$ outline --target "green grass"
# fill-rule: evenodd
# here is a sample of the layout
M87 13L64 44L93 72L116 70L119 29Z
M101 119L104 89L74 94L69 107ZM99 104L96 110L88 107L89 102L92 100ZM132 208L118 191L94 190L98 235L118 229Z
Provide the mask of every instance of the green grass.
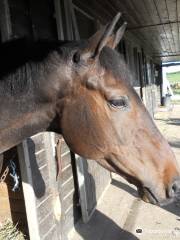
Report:
M173 89L173 93L175 94L179 94L180 96L180 88L176 89Z
M172 84L180 82L180 70L179 72L167 73L167 76L166 74L168 81L169 79L170 84Z
M173 93L176 94L180 95L180 88L175 87L175 86L178 82L179 85L180 81L180 71L176 72L170 73L166 73L168 74L166 75L168 80L169 80L170 84L171 84Z

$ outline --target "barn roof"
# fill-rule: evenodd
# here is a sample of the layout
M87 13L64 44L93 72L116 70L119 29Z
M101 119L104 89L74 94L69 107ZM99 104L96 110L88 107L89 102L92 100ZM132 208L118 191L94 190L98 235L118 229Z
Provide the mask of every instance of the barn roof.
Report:
M90 3L85 4L86 1L76 0L72 1L78 5L83 5L83 9L86 9L92 16L100 19L104 23L108 21L119 11L123 13L123 19L128 22L128 30L127 34L133 34L141 43L141 44L153 58L162 60L162 62L176 61L180 61L180 1L178 0L114 0L93 0L88 2Z

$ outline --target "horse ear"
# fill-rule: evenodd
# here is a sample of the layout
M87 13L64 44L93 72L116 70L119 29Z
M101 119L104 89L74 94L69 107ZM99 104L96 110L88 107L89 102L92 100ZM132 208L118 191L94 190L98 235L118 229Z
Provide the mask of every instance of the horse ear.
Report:
M103 27L90 38L88 40L88 53L90 50L91 54L91 57L94 58L98 56L104 46L106 46L109 41L111 36L113 33L115 26L119 19L121 15L121 13L118 13L114 18L111 23L110 23Z
M116 47L119 43L123 36L127 25L127 22L124 22L122 26L117 30L117 32L110 37L108 43L107 41L107 46L113 49L116 48Z

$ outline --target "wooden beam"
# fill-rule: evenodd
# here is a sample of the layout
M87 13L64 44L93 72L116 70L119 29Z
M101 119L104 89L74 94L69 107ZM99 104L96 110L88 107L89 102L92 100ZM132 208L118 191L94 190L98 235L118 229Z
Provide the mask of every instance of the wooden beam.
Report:
M178 54L173 54L165 55L161 55L153 56L153 58L157 58L168 57L173 57L171 56L175 57L173 56L179 56L180 58L180 53Z
M175 52L174 51L174 47L171 40L169 39L173 36L169 36L172 35L170 27L171 26L165 25L162 23L165 22L169 21L168 14L167 6L165 0L157 1L153 0L155 7L159 17L160 21L163 25L162 26L165 34L164 35L166 39L166 42L169 44L171 53Z
M60 0L54 0L55 13L56 21L58 35L58 39L60 40L64 40L63 24L62 23L62 8Z
M170 21L166 22L154 24L144 25L134 27L130 27L126 29L130 31L133 30L140 29L153 27L166 25L169 24L167 25L175 23L180 23L180 21L174 21L168 22Z
M4 42L11 39L12 37L12 27L11 23L9 7L8 2L8 0L1 0L0 3L0 26L2 42Z
M93 16L89 14L85 11L77 6L78 5L73 4L74 9L78 11L88 18L92 20L95 20Z
M22 144L18 145L18 153L20 166L22 182L23 189L27 216L28 225L30 238L33 239L40 240L39 227L36 209L36 198L34 192L33 186L32 173L30 167L31 166L30 161L27 143L27 140L24 140Z
M177 31L178 37L178 45L179 43L178 47L179 51L180 51L180 1L178 1L176 0L176 17L178 24L178 33Z

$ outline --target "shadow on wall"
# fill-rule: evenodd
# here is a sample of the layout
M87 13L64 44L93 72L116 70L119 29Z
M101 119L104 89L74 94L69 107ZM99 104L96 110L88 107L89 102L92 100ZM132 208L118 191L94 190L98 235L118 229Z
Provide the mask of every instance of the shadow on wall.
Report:
M111 240L109 239L116 240L122 239L125 240L134 240L138 239L137 237L118 226L114 221L104 214L98 210L95 210L92 216L88 222L87 224L83 223L82 219L77 223L75 225L76 232L82 237L79 239L88 240ZM90 186L89 187L86 192L87 196L87 206L88 204L87 210L86 208L88 214L92 214L91 213L96 205L97 201L96 196L96 184L93 177L89 171L88 170L88 163L85 159L85 161L83 161L83 170L85 173L86 178L85 181L86 186ZM78 239L78 237L73 236L75 237L71 239ZM134 188L133 190L133 194L135 192Z
M39 162L38 164L37 160L35 152L36 154L35 144L31 138L29 138L27 139L29 148L30 156L30 165L32 173L32 185L35 195L37 198L41 198L45 194L46 190L46 187L45 182L42 176L42 174L39 169L40 166L44 165L43 157ZM47 174L47 178L49 177Z

